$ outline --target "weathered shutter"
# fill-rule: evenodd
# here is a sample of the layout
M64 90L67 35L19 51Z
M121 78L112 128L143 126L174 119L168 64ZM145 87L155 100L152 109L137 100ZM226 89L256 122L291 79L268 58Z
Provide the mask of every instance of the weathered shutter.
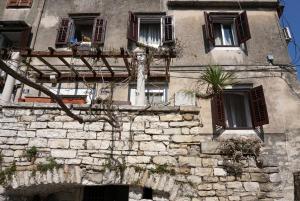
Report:
M205 35L207 40L214 44L215 39L214 35L213 22L210 16L207 12L204 12L205 22Z
M7 0L7 7L16 7L19 5L19 1L21 0Z
M62 18L60 22L60 24L58 30L56 41L56 45L67 45L68 42L70 38L72 28L74 25L74 23L72 19L70 18Z
M175 42L175 38L174 21L174 17L172 16L163 16L162 19L162 42L165 43L173 43Z
M251 38L250 30L248 22L247 14L246 11L243 11L237 18L236 16L235 23L237 35L239 45L240 44L245 42Z
M28 48L30 39L31 39L31 27L26 28L24 31L22 31L20 39L20 47L21 49L25 49Z
M93 33L92 38L92 42L93 46L98 46L103 45L105 40L106 26L107 22L106 19L100 17L96 17L94 21Z
M225 127L226 126L225 119L224 101L224 94L221 92L217 94L212 98L213 115L214 119L216 125L219 126Z
M19 6L22 7L31 7L32 4L32 0L19 0Z
M129 11L128 28L127 33L127 37L128 39L133 41L136 42L138 41L138 21L137 17L133 13Z
M250 98L252 115L252 119L254 127L261 126L269 123L269 121L266 104L264 94L263 87L261 86L260 86L253 88L250 92Z

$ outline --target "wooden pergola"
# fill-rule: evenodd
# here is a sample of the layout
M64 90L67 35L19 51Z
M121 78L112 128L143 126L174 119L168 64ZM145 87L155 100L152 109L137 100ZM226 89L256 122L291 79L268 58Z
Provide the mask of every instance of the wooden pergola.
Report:
M90 81L95 81L101 78L107 80L112 80L125 79L135 75L135 71L134 67L135 57L121 47L119 51L101 51L100 49L86 50L80 50L72 49L72 51L57 51L53 48L49 46L48 51L41 51L25 50L21 51L22 63L28 67L30 71L34 73L38 82L50 82L50 76L54 74L58 82L61 82L70 80L79 81L83 80ZM149 79L157 80L169 79L169 73L170 59L175 58L175 54L168 53L164 54L156 54L152 56L157 59L165 59L165 65L159 67L151 66L147 61L146 68L146 73ZM98 61L102 63L100 72L99 70L99 66L91 64L90 59L94 61ZM69 59L77 59L82 64L78 66L71 63ZM34 59L38 60L42 65L37 65L30 61ZM115 66L111 60L118 60L119 66ZM51 60L55 59L55 63L51 62ZM61 70L62 67L69 70ZM58 61L60 64L56 65ZM47 70L45 72L45 66ZM103 66L106 69L102 69ZM79 67L82 70L78 70Z

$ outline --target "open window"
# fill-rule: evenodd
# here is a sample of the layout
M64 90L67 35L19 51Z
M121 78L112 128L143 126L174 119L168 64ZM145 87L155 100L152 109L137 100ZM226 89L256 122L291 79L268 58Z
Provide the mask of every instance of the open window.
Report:
M256 127L262 126L269 123L267 109L263 89L262 85L251 89L243 88L225 90L214 96L212 100L212 105L214 121L215 125L222 127L226 129L252 129Z
M164 84L158 83L160 84L152 84L154 83L146 85L145 94L146 98L145 103L147 105L162 105L166 103L167 101L167 86ZM132 105L135 105L136 103L136 95L137 91L136 89L136 85L132 85L129 90L129 98Z
M0 49L6 49L10 48L15 49L25 49L29 47L31 38L31 27L27 25L24 21L0 21Z
M7 0L7 8L30 8L32 5L32 1L34 0Z
M144 45L153 47L157 47L168 44L171 44L175 42L174 21L173 16L167 16L160 14L148 14L146 13L142 14L129 12L128 28L127 37L130 41L143 44Z
M250 30L246 10L241 13L231 13L209 12L211 13L204 12L205 20L205 38L209 43L211 47L238 47L245 42L251 38Z
M96 47L103 46L105 38L106 26L107 22L105 18L101 17L97 14L73 14L66 18L61 18L59 25L56 41L56 47L63 47L69 45L86 45Z

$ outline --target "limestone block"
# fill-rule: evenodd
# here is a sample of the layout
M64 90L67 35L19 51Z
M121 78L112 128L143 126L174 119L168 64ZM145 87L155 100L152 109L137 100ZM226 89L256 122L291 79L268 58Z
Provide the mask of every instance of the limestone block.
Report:
M74 121L71 117L62 115L58 116L56 116L55 119L55 121L64 122L69 122Z
M182 132L181 128L166 128L168 129L163 129L164 136L165 135L178 135L182 134Z
M84 127L84 130L89 131L102 131L104 127L104 123L102 122L93 122L91 123L86 123Z
M158 135L163 133L162 129L145 129L145 133L148 134L153 134Z
M35 137L36 132L34 131L18 131L17 136L20 137L27 137L32 138L30 137Z
M33 129L38 129L47 128L47 122L31 122L30 124L30 128Z
M65 164L72 165L77 165L81 164L82 159L66 159L65 162Z
M70 140L70 148L73 149L84 149L85 145L85 140Z
M243 189L242 183L238 181L233 181L235 182L227 182L227 188L232 189Z
M168 114L166 115L160 115L160 120L163 121L182 121L182 119L183 119L181 115L177 114Z
M166 164L175 166L177 163L176 159L174 157L168 156L155 156L157 157L153 157L153 161L155 164L162 165Z
M37 120L36 116L21 116L21 117L20 121L23 122L30 122L37 121Z
M38 137L53 138L64 138L66 137L66 133L67 131L63 129L41 129L37 130L36 136Z
M219 144L220 143L213 141L208 141L204 142L201 142L201 153L208 154L216 154L218 150L217 151Z
M42 115L38 117L37 116L37 121L42 122L53 121L54 119L54 115L48 114L44 114Z
M202 163L203 167L216 167L218 164L218 160L217 159L209 158L202 158Z
M123 123L123 131L144 131L145 127L145 123L143 122L134 122L130 123L130 122L128 123Z
M201 124L197 121L185 121L181 122L170 122L170 127L187 127L189 128L198 126Z
M198 195L201 197L214 196L216 195L216 192L213 190L209 190L211 191L198 191ZM216 197L212 197L204 199L207 201L207 200L210 201L218 201L218 198Z
M134 135L134 141L150 141L151 140L151 136L150 135L142 134L138 134Z
M48 142L48 147L53 148L69 148L69 139L49 139Z
M29 145L27 146L32 147L34 146L39 148L42 147L47 147L47 139L45 138L31 138L29 141Z
M213 185L213 189L218 190L226 190L226 185L224 184L218 183L214 183Z
M144 163L150 163L151 157L147 156L128 156L127 159L127 163L131 164Z
M217 176L226 176L227 174L227 172L222 168L214 168L214 175Z
M72 139L96 139L96 133L94 132L88 132L82 131L78 132L80 131L76 132L71 131L67 133L67 138Z
M194 174L198 176L212 176L213 172L213 169L209 168L195 168L194 170Z
M17 123L18 122L17 118L12 117L10 118L0 118L0 123Z
M13 130L1 130L0 135L0 137L13 137L17 135L17 131Z
M153 140L156 141L169 141L170 140L170 136L168 135L153 135Z
M157 129L162 129L169 128L169 123L167 122L151 122L150 124L150 128Z
M191 176L187 176L187 179L188 181L193 183L194 184L201 184L202 182L202 180L200 176L189 175Z
M54 122L48 122L48 128L52 128L59 129L63 127L63 123L61 122L56 122L52 121Z
M212 190L213 189L212 184L206 183L207 184L202 184L198 185L197 189L200 190Z
M69 129L74 130L72 129L77 130L83 130L83 128L84 124L80 124L80 123L76 121L74 122L64 122L63 127L65 129Z
M100 149L104 149L104 150L108 149L111 143L109 142L111 141L97 140L87 140L87 149L96 150Z
M260 190L259 183L257 182L244 182L243 184L246 191L251 192L258 192Z
M216 197L209 197L205 198L205 201L218 201L220 200Z
M229 200L232 201L240 201L241 200L239 196L229 196Z
M157 122L159 121L159 117L157 116L144 116L143 115L135 117L134 121L137 122L145 122L147 121L150 122L148 121L153 122Z
M176 143L195 143L199 142L199 136L189 135L173 135L172 137L172 141Z
M166 147L164 143L158 142L141 142L140 144L140 148L141 150L150 151L165 151L166 149Z
M77 151L76 150L62 149L54 149L52 150L51 151L51 156L55 158L75 158L76 156Z
M18 138L20 137L16 138L14 144L17 145L27 145L29 141L29 138Z
M186 166L186 165L194 167L200 167L202 166L201 159L202 158L196 157L187 157L179 156L179 165L182 166Z

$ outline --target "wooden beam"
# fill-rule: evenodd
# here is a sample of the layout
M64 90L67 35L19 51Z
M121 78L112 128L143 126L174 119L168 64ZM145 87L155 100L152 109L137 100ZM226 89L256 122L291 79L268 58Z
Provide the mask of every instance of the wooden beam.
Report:
M114 75L114 73L110 65L106 59L103 55L100 55L101 58L103 62L107 68L110 72L113 77Z
M44 74L42 72L30 64L24 59L23 61L22 59L22 63L23 63L29 68L38 73L40 76L41 78Z
M120 48L121 54L123 57L123 61L124 59L125 66L127 70L129 75L131 75L131 73L130 66L128 61L128 57L125 56L125 52L124 48Z
M58 57L58 59L60 59L73 73L77 76L79 76L78 72L73 68L75 67L73 67L62 57Z
M25 51L21 51L21 56L24 57L41 57L45 58L50 57L58 57L60 56L65 58L69 57L70 58L78 58L82 57L91 58L96 58L100 55L95 51L56 51L52 53L51 51L31 51L27 50ZM114 53L116 52L106 51L105 52L101 52L101 56L105 57L106 58L122 58L125 56L126 58L130 58L132 57L128 54L124 54L123 56L120 52ZM162 55L158 54L153 56L155 57L153 58L164 58L169 57L174 58L177 56L173 54L167 55L169 54L166 54Z
M91 70L94 75L95 77L97 73L95 71L92 67L83 56L79 58L81 59L81 60L90 70L90 72Z
M37 57L38 59L50 68L55 72L58 74L59 77L61 74L61 72L59 71L52 65L44 59L41 57Z

